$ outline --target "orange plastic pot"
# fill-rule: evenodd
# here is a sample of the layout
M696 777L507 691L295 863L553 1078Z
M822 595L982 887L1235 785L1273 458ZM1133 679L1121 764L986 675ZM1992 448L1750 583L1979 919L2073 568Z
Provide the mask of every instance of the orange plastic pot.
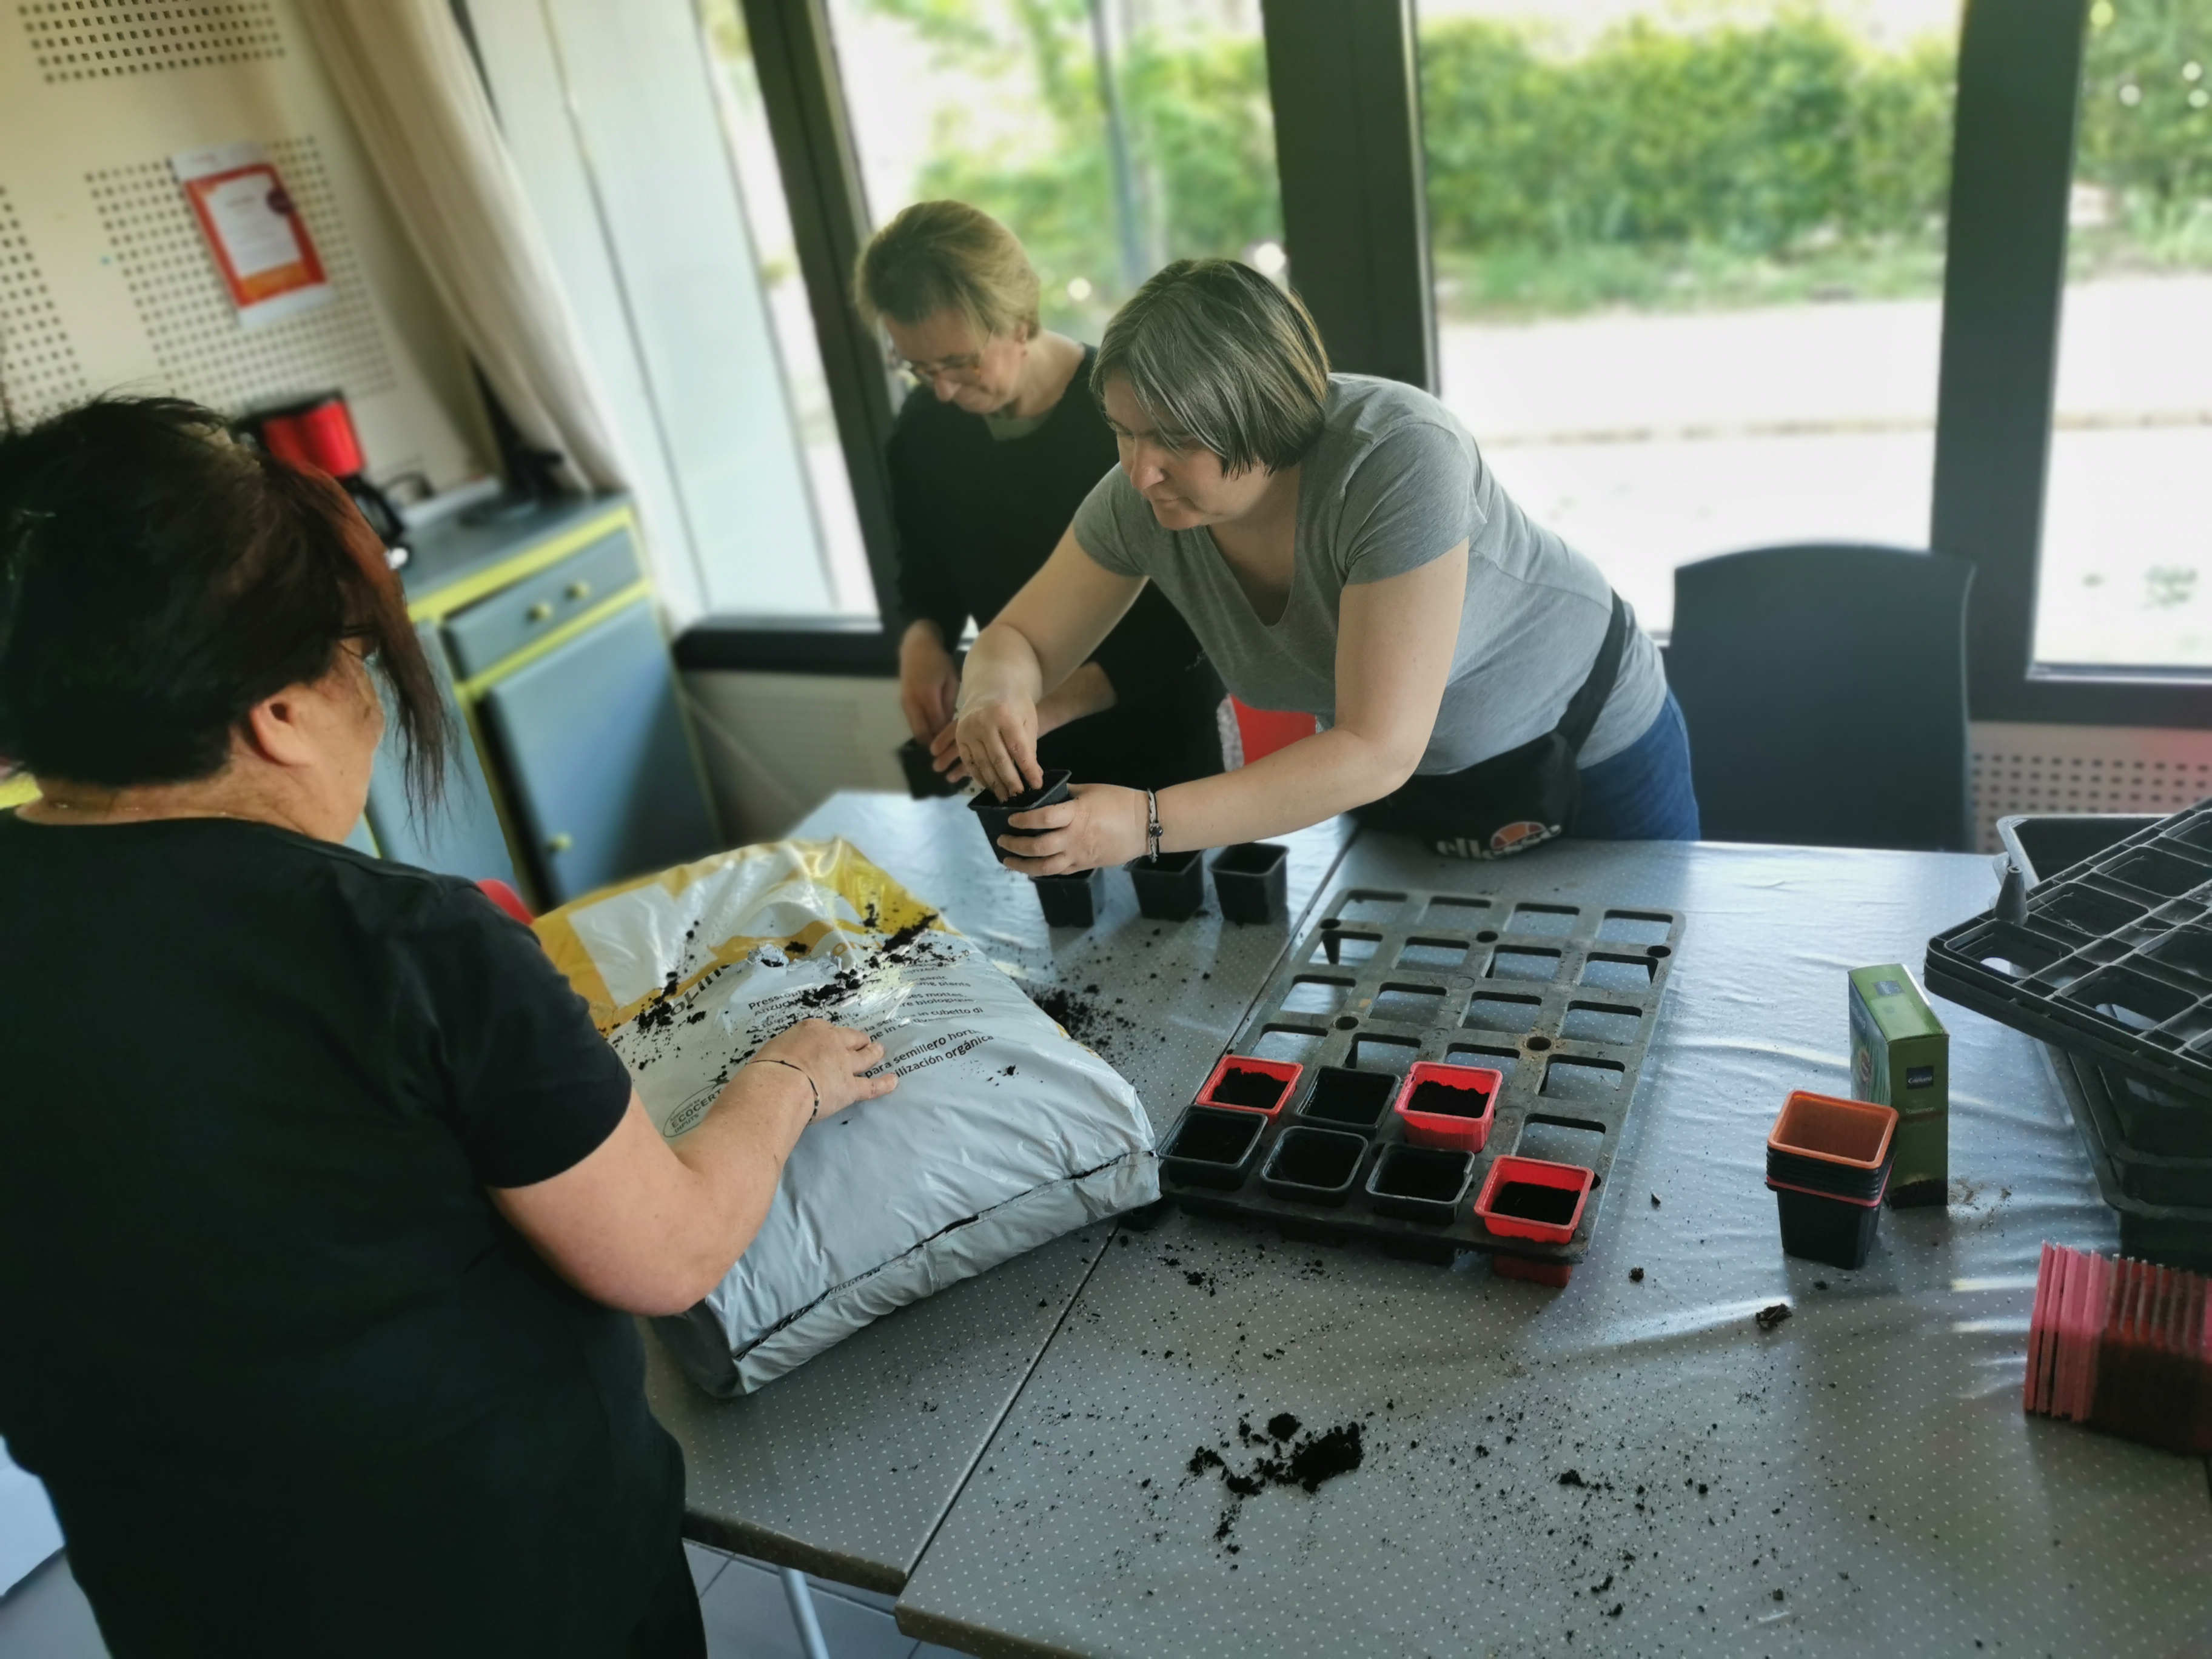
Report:
M1474 1212L1493 1236L1562 1244L1572 1238L1595 1178L1589 1168L1510 1156L1494 1160L1475 1203Z
M1298 1063L1270 1060L1231 1054L1218 1061L1197 1097L1198 1103L1258 1112L1273 1118L1291 1102L1304 1067ZM1278 1085L1271 1101L1265 1098L1267 1081Z
M1392 1107L1408 1141L1416 1146L1475 1152L1482 1152L1493 1123L1497 1095L1504 1081L1502 1073L1494 1069L1420 1060L1411 1066ZM1463 1109L1439 1110L1432 1109L1444 1102Z

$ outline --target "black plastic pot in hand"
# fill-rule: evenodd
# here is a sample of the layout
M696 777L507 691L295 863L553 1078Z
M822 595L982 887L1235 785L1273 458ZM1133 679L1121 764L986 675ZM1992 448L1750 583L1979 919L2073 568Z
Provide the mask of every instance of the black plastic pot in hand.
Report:
M1124 866L1131 876L1141 914L1149 919L1179 921L1194 915L1204 902L1203 854L1194 851L1161 854L1156 862L1139 858Z
M959 793L959 787L948 780L945 775L934 769L930 750L916 739L910 738L896 750L912 798L918 799L951 796Z
M1094 924L1104 895L1104 871L1095 869L1086 872L1036 878L1033 883L1048 926L1089 927Z
M1282 920L1287 908L1287 847L1279 843L1251 842L1226 847L1215 858L1212 866L1215 890L1224 919L1241 923L1267 923Z
M1011 854L998 843L1002 836L1023 837L1044 832L1014 829L1008 822L1012 816L1071 799L1069 784L1073 775L1064 769L1046 772L1042 787L1000 802L986 791L970 799L969 805L979 821L996 857L1003 863Z

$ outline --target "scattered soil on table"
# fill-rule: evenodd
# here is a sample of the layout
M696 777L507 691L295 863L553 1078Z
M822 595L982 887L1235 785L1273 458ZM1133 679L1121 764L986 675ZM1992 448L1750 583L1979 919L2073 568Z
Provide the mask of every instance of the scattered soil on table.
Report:
M1237 1547L1231 1542L1243 1500L1258 1496L1271 1486L1300 1487L1310 1495L1327 1481L1359 1468L1364 1458L1364 1430L1356 1419L1291 1440L1302 1425L1292 1413L1278 1413L1267 1421L1265 1436L1254 1432L1249 1419L1240 1419L1237 1436L1246 1444L1266 1448L1247 1471L1237 1471L1212 1446L1199 1446L1188 1462L1187 1473L1194 1479L1217 1472L1231 1496L1212 1536L1235 1553Z
M1655 1209L1662 1206L1660 1196L1654 1193L1650 1195L1650 1206Z
M1645 1270L1641 1267L1632 1267L1628 1275L1631 1282L1640 1283L1645 1279Z
M1224 1105L1266 1109L1272 1108L1280 1100L1285 1086L1282 1079L1261 1072L1231 1066L1212 1091L1211 1099Z
M1492 1204L1497 1213L1548 1224L1565 1225L1574 1216L1577 1194L1571 1191L1521 1181L1504 1183Z
M1787 1303L1776 1303L1759 1310L1754 1316L1757 1326L1763 1332L1771 1332L1792 1316L1793 1310Z
M1132 1018L1090 999L1099 992L1097 985L1086 986L1082 994L1060 987L1043 988L1024 985L1023 989L1035 1005L1063 1028L1073 1041L1103 1052L1116 1037L1133 1036L1139 1029Z
M1484 1091L1454 1086L1431 1079L1418 1085L1408 1097L1407 1109L1414 1112L1474 1118L1480 1118L1488 1108L1490 1096Z

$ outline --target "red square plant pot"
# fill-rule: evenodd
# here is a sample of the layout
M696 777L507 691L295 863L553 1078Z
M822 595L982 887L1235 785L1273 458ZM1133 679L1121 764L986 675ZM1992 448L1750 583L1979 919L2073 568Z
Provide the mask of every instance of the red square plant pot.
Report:
M1492 1235L1563 1244L1571 1239L1594 1183L1594 1171L1588 1168L1505 1155L1494 1161L1474 1205L1474 1212ZM1518 1207L1541 1207L1550 1212L1537 1216L1505 1212L1498 1207L1501 1202Z
M1272 1118L1291 1102L1304 1067L1299 1063L1269 1060L1232 1054L1223 1056L1197 1097L1198 1103L1261 1112ZM1265 1098L1267 1084L1279 1085L1271 1100Z
M1476 1152L1482 1152L1493 1123L1497 1097L1504 1079L1498 1070L1422 1060L1411 1066L1392 1107L1409 1142L1417 1146ZM1447 1103L1462 1109L1448 1111L1420 1109Z

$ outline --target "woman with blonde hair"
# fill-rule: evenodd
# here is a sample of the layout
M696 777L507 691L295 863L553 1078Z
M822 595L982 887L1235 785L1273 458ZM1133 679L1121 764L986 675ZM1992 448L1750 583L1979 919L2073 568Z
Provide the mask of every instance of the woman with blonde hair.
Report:
M1038 277L1018 239L994 218L962 202L934 201L909 205L878 232L860 255L854 286L860 307L889 335L894 363L915 380L888 447L905 625L899 650L902 705L915 738L933 750L939 769L961 775L951 725L961 679L954 653L969 618L985 627L1046 561L1079 504L1115 463L1115 442L1087 387L1096 350L1040 325ZM1163 597L1144 596L1035 707L1041 764L1127 787L1158 788L1218 772L1222 757L1217 713L1224 693L1187 624Z

